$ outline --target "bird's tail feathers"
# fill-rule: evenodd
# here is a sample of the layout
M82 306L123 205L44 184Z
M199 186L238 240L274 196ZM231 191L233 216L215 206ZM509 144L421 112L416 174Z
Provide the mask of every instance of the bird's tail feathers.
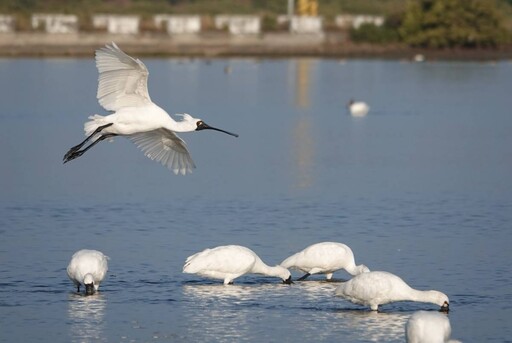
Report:
M105 125L109 123L108 120L106 120L105 116L100 116L102 115L94 114L96 115L89 116L90 121L87 121L84 125L85 136L87 136L87 137L93 133L99 126ZM93 141L99 138L100 134L96 134L92 139ZM114 138L109 138L108 141L112 142Z

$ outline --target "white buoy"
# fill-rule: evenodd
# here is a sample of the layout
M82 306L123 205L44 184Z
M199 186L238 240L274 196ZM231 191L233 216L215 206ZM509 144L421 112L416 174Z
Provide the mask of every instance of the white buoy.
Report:
M323 242L309 246L303 250L289 257L280 264L287 269L297 269L307 274L297 280L303 280L314 274L326 274L326 279L330 280L334 272L343 269L352 275L357 275L361 273L371 271L364 265L356 266L354 256L352 250L345 244L333 242Z
M117 136L125 136L137 145L147 157L161 163L176 174L180 173L184 175L191 172L195 165L183 140L177 136L175 132L190 132L208 129L223 132L238 138L236 134L209 126L200 119L195 118L188 114L181 114L183 119L177 122L164 110L151 101L147 89L148 70L142 61L133 58L123 52L116 44L112 43L96 51L96 65L99 72L99 81L97 95L99 103L108 111L115 112L107 116L95 115L89 117L90 120L83 125L87 138L79 144L69 149L63 159L64 163L68 162L79 157L95 145L105 139L111 139ZM91 144L82 149L85 144L92 140Z
M97 291L101 282L102 282L106 275L108 268L108 257L99 251L83 249L76 252L72 257L67 269L67 273L69 277L77 287L77 291L80 292L80 286L84 285L86 289L86 294L90 295Z
M363 117L367 115L370 109L369 104L368 106L365 102L359 101L357 102L351 99L348 105L348 106L351 116L356 117Z
M188 257L183 268L184 273L196 274L210 278L223 280L225 285L232 284L234 279L245 274L254 273L269 276L279 277L286 283L291 283L291 274L287 269L280 266L271 267L267 265L251 250L245 247L236 245L227 245L205 250Z
M441 306L441 310L448 311L449 307L449 302L448 298L444 293L434 290L423 291L414 289L409 286L399 277L388 272L380 271L372 271L374 272L362 273L343 283L336 289L335 295L343 298L357 304L369 306L373 310L378 310L379 305L395 302L404 301L411 301L428 303L432 303Z

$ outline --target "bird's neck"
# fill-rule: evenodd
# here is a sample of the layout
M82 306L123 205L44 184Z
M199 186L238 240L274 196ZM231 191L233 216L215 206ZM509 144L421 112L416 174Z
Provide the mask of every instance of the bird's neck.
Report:
M409 293L410 295L410 299L406 299L406 300L410 300L418 302L429 303L438 304L439 294L439 292L431 290L424 291L420 290L413 289L411 288Z
M169 119L164 127L168 130L175 132L190 132L195 131L197 127L195 123L192 123L188 121L176 121L169 117Z
M260 260L255 263L255 264L253 268L253 272L257 274L261 274L265 275L270 276L280 277L281 271L281 269L276 267L272 267L267 265L263 262Z
M354 262L351 262L347 267L346 265L345 270L349 273L354 276L361 274L361 267L363 266L356 266Z

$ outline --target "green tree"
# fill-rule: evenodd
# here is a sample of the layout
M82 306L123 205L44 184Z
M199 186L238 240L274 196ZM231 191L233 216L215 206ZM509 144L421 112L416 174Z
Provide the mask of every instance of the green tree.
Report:
M496 47L508 40L508 33L504 28L502 19L493 0L420 0L409 2L402 24L399 30L402 39L407 43L413 46L417 46L437 48L456 47Z

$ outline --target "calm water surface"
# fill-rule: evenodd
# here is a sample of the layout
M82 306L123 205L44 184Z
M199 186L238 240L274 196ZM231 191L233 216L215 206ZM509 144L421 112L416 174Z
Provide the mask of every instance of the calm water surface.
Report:
M407 303L385 305L379 314L332 296L337 283L326 283L319 276L287 287L275 279L252 275L239 278L233 287L180 272L186 257L205 248L226 244L242 244L251 248L272 265L310 244L322 241L341 241L352 247L358 263L397 274L417 289L439 289L450 296L453 337L468 342L511 342L512 278L510 271L512 224L512 63L411 63L383 61L276 60L201 60L145 59L150 72L150 93L154 101L172 113L188 112L212 125L241 134L238 139L214 131L182 134L198 167L191 176L177 176L143 156L127 139L100 144L78 160L62 165L62 154L83 138L82 126L88 115L105 113L95 101L97 73L92 59L0 59L0 309L0 342L148 342L159 341L280 342L285 341L404 342L404 323L418 309L437 310L435 305ZM99 249L111 257L109 273L98 294L87 298L77 294L64 271L73 252L83 248ZM372 112L365 118L350 118L345 107L351 97L369 102ZM348 273L337 272L336 279L348 279ZM229 64L232 73L223 72Z

